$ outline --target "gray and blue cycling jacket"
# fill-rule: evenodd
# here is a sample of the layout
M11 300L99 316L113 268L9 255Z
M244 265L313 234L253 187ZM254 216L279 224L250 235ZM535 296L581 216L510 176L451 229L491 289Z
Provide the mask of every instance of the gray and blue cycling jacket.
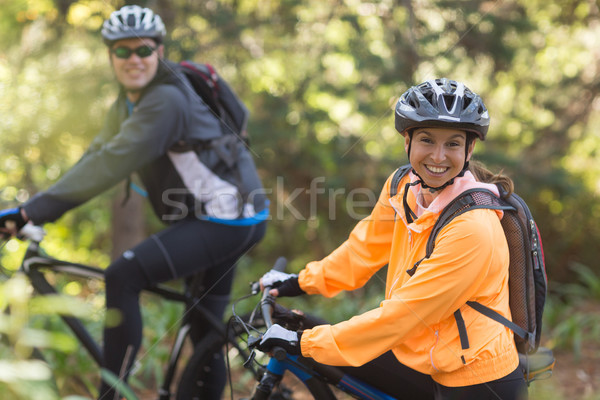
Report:
M104 127L78 162L47 190L36 194L23 205L28 217L37 224L54 221L67 211L83 203L137 173L157 216L166 223L173 223L190 216L235 225L250 225L264 220L268 216L267 199L249 151L242 140L223 140L232 135L223 133L219 121L209 108L193 91L175 63L165 61L160 63L156 77L142 92L138 101L130 109L123 89L108 113ZM220 150L215 152L215 142Z

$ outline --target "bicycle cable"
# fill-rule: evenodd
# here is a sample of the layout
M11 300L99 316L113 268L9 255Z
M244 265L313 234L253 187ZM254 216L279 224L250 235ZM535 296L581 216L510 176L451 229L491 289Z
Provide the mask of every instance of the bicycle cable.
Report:
M250 315L248 323L246 322L235 312L235 308L237 304L241 301L256 295L256 293L251 293L241 297L233 302L232 307L232 318L236 320L244 329L248 335L252 335L248 327L249 327L256 332L261 332L250 323L250 322L254 320L255 315L259 305L255 307Z
M226 353L225 356L226 365L228 376L231 400L234 400L233 386L231 372L231 367L229 357L229 334L234 321L244 329L245 333L249 336L253 333L247 328L249 327L254 331L261 332L249 323L253 321L258 305L254 309L251 314L247 323L236 313L235 308L238 303L257 294L253 292L236 299L232 304L232 315L229 319L226 327L225 348ZM248 360L244 361L244 366L253 361L254 359L254 351L252 350Z
M229 342L228 338L229 334L232 324L233 317L228 320L228 322L226 328L225 353L225 358L227 371L230 390L230 394L231 400L234 400L233 393L233 386L231 372L231 367L229 357Z

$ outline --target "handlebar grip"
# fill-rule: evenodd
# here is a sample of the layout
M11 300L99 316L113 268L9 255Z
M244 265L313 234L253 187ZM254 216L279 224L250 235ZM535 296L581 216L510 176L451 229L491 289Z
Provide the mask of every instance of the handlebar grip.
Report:
M287 264L287 259L284 257L279 257L275 262L272 269L280 272L284 272L286 268Z
M272 304L273 296L270 295L267 287L263 292L262 298L260 304L261 310L266 327L270 328L272 324L272 320L271 317L273 309ZM287 264L287 259L284 257L279 257L275 262L272 269L280 272L284 271ZM285 359L285 354L283 356Z
M274 346L271 351L273 356L276 360L281 361L285 360L287 356L287 351L283 348L278 346Z

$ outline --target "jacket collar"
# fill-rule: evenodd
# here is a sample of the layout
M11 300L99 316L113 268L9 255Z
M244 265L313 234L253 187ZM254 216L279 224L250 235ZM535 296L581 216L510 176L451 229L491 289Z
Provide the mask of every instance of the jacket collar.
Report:
M407 198L408 203L411 208L417 215L417 219L413 223L408 224L402 205L402 199L404 195L405 185L401 183L398 194L390 199L390 203L394 208L406 226L412 231L417 232L421 232L433 226L437 220L440 214L449 203L465 191L478 188L490 190L496 195L500 195L496 185L477 181L470 171L466 171L464 176L456 178L453 184L443 189L427 208L417 202L418 196L422 189L420 185L410 186ZM419 178L410 171L408 175L410 182L415 182ZM499 210L499 217L502 218L502 212ZM402 183L406 183L405 179Z

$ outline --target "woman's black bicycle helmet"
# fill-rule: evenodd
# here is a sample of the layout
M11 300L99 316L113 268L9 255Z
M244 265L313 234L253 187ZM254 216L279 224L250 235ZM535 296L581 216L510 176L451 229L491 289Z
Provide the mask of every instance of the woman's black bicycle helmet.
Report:
M117 40L133 38L153 38L157 43L161 43L166 34L166 30L161 18L156 14L152 10L135 5L128 5L112 13L109 18L104 23L101 33L106 44L110 46Z
M490 121L489 114L481 98L462 83L444 78L430 80L412 87L401 96L397 103L395 111L395 127L402 135L414 128L425 127L450 127L475 133L481 140L485 140Z

